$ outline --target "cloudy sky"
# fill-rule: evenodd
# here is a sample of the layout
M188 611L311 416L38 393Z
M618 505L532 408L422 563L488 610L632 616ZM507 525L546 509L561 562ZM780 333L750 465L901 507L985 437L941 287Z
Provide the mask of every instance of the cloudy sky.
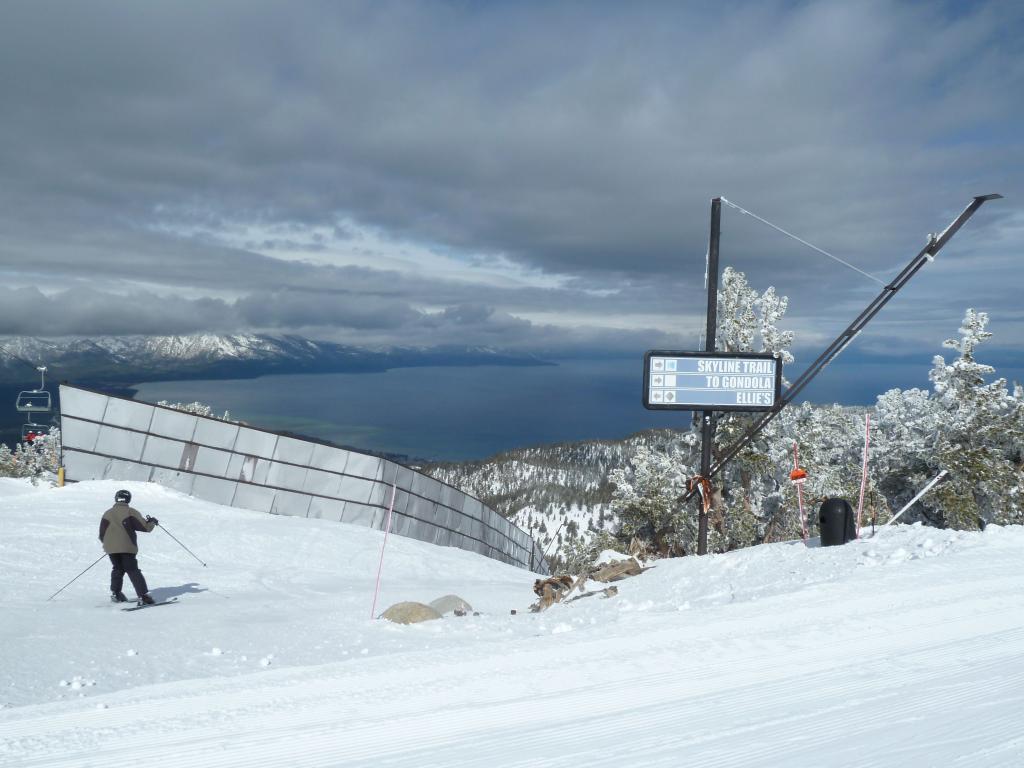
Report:
M1006 199L988 204L880 316L855 354L879 358L938 353L969 305L991 313L994 353L1011 366L1024 358L1020 265L1024 250L1024 5L1014 2L533 3L529 2L5 2L0 17L0 333L37 335L262 331L365 344L485 344L555 356L638 355L651 346L695 347L701 326L710 197L721 195L884 280L892 276L976 195L999 191ZM792 298L787 322L806 361L878 293L878 284L728 208L723 216L722 261Z

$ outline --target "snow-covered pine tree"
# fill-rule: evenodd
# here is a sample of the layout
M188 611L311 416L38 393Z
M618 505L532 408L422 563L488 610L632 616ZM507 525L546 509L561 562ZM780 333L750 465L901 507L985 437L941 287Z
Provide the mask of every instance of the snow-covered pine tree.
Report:
M35 473L35 458L27 444L23 443L17 443L13 452L12 469L12 477L32 477Z
M15 471L14 457L9 447L4 443L0 443L0 477L16 477Z
M904 519L922 519L936 526L972 529L989 522L1020 522L1023 516L1018 497L1021 484L1020 465L1024 417L1024 401L1009 392L1004 378L985 383L995 369L975 360L975 349L990 336L987 314L968 309L960 329L960 338L947 340L944 345L959 354L949 365L942 356L935 356L930 377L934 389L931 393L916 389L906 391L892 390L877 398L874 446L870 461L871 473L894 508L909 500L917 490L942 469L950 471L949 479L929 494Z
M198 401L190 403L171 402L161 400L156 404L161 406L170 408L192 414L213 418L224 421L232 421L229 411L225 410L222 415L217 415L211 406Z
M36 468L39 473L49 473L56 474L60 465L61 449L61 431L55 427L48 434L37 437L32 443L32 447L37 456Z
M694 551L696 527L692 514L685 511L680 503L681 496L685 494L688 469L684 457L674 452L661 452L641 443L626 467L613 470L608 477L614 487L611 505L619 520L619 537L627 541L636 538L650 545L655 553L665 556Z
M793 332L780 330L777 325L788 309L788 298L777 294L773 286L760 295L748 284L745 274L731 267L724 267L718 297L718 318L716 334L716 350L726 352L761 352L779 355L785 365L795 360L789 350L793 342Z
M807 418L801 425L797 433L800 463L809 472L804 488L805 501L812 504L829 497L856 499L860 488L863 442L863 421L860 415L838 405L807 409Z
M722 551L761 542L768 530L767 519L776 516L784 498L783 486L777 481L779 455L772 449L781 435L780 424L772 423L719 474L717 481L722 494L724 508L718 521L709 532L709 551ZM779 356L784 365L795 360L789 350L793 342L793 332L780 330L777 325L788 309L788 298L777 294L773 286L760 294L748 284L745 274L727 266L723 271L718 298L718 317L716 335L716 350L724 352L762 352ZM756 417L740 413L730 413L719 418L715 439L715 455L739 438Z
M577 538L569 540L563 548L553 572L557 574L565 574L576 576L589 572L602 552L606 550L622 551L622 543L606 531L603 531L591 538Z
M960 330L960 339L948 339L944 345L959 354L949 365L942 356L935 356L930 374L939 421L934 448L934 465L950 471L950 479L936 490L933 497L942 525L962 529L973 528L991 522L1020 521L1020 510L1017 500L1021 477L1013 459L1019 459L1024 427L1024 411L1021 400L1009 392L1004 377L987 384L984 377L995 372L995 368L975 361L975 348L993 335L987 329L988 315L968 308Z
M4 444L0 444L0 477L16 477L35 478L48 473L56 474L59 465L60 449L60 430L55 430L49 434L39 436L32 442L17 443L13 452Z
M869 476L882 495L891 502L890 506L897 507L910 500L937 472L934 456L941 419L937 403L926 390L914 388L909 390L891 389L878 397L872 419L873 426L869 459ZM878 518L878 522L884 522L891 510L886 509ZM912 516L904 519L914 520Z

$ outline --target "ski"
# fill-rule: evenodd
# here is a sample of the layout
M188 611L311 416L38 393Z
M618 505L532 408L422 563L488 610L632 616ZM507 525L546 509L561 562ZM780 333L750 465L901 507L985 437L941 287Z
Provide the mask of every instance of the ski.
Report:
M177 602L177 598L172 598L166 601L154 603L149 605L145 604L140 604L129 607L123 608L120 610L127 611L134 611L146 608L155 607L173 604Z

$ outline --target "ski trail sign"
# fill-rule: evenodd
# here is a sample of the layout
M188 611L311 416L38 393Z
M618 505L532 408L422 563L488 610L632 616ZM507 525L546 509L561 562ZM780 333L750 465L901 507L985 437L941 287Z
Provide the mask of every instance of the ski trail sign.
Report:
M666 350L650 350L644 355L643 407L653 410L771 411L780 399L782 375L782 361L773 354L701 352Z

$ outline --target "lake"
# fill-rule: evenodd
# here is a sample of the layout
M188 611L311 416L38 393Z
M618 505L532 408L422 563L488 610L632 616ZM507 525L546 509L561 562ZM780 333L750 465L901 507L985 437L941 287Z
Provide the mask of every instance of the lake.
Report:
M547 443L593 439L620 439L639 430L655 427L689 427L691 413L646 411L641 404L642 354L633 359L573 360L550 366L505 366L400 368L378 373L277 375L255 379L173 381L136 385L138 399L146 401L201 402L257 427L291 431L350 446L436 460L482 459L504 450ZM878 363L849 354L829 367L799 397L821 403L874 404L876 396L892 387L928 387L929 358L923 354L921 360ZM785 374L793 381L803 367L795 365Z
M139 401L202 402L256 427L296 432L355 447L439 460L481 459L506 449L553 442L593 439L618 439L645 428L689 425L690 413L647 412L641 404L642 359L569 361L553 366L422 367L394 369L380 373L279 375L243 380L198 380L135 384Z

